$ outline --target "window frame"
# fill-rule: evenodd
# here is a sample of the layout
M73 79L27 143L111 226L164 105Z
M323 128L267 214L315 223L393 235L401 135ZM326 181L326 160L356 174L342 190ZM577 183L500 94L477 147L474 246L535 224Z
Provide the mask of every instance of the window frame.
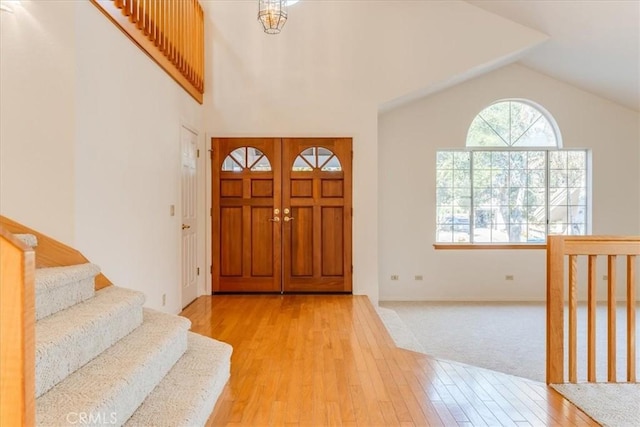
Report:
M550 194L550 176L551 166L549 160L549 152L567 152L577 151L585 154L584 174L585 208L584 219L585 235L591 234L592 220L592 151L584 148L563 148L560 130L553 116L543 107L536 103L529 100L512 98L498 100L485 107L472 119L471 124L487 109L500 102L519 102L534 108L548 121L554 132L556 143L555 147L549 146L519 146L515 145L493 146L466 146L462 149L450 148L436 150L436 174L439 170L437 157L440 152L470 152L469 161L470 198L469 215L469 242L456 243L452 242L435 242L433 246L437 249L524 249L529 250L546 249L546 240L549 235L550 223ZM473 159L474 153L481 152L495 152L493 151L506 152L544 152L545 158L545 237L544 243L530 242L473 242L474 218L474 202ZM435 239L438 240L438 231L441 225L436 214L436 232ZM467 134L466 143L469 143L469 135L472 125L470 125ZM436 197L435 206L437 211L439 207L436 190ZM440 189L437 175L435 189ZM452 212L452 218L456 215Z

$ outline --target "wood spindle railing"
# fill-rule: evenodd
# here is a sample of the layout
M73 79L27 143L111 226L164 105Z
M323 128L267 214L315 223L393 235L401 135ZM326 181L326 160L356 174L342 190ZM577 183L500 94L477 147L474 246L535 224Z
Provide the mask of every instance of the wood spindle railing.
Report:
M595 328L596 330L597 288L596 262L597 256L595 255L589 255L588 260L588 289L587 326L588 335L587 342L588 351L587 360L587 374L589 382L596 382L596 354L595 350L596 342Z
M154 60L175 80L200 103L203 103L205 66L204 55L204 12L198 0L91 0L101 11Z
M636 382L636 282L635 269L636 255L628 255L627 258L627 340L627 382L633 383Z
M636 382L636 341L635 337L636 301L636 278L635 269L636 257L640 252L640 237L576 236L549 236L547 244L547 383L564 383L565 343L564 308L565 284L565 257L568 257L568 348L568 382L577 383L577 347L578 257L584 255L588 256L587 275L587 382L596 382L596 331L597 287L596 263L598 255L607 256L607 382L617 382L616 288L618 256L626 256L626 354L627 382Z
M616 255L609 255L608 258L607 309L607 325L608 347L607 351L608 367L608 374L607 376L608 382L616 382L616 293Z
M569 257L569 341L569 374L570 382L577 382L577 258L574 254Z

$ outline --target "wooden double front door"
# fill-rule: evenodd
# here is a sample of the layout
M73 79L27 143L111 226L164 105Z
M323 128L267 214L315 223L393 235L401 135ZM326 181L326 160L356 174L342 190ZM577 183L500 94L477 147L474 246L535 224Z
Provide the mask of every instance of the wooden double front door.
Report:
M348 138L212 138L212 204L213 292L352 292L352 261L351 242L352 220L352 140Z

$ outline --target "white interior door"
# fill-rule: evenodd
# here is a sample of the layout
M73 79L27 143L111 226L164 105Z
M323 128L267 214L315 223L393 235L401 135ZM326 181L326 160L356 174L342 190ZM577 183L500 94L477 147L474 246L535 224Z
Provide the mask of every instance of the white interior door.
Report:
M197 134L182 126L181 131L181 156L182 160L181 185L182 234L181 238L182 246L182 304L183 308L194 300L197 296L197 278L198 274L197 257Z

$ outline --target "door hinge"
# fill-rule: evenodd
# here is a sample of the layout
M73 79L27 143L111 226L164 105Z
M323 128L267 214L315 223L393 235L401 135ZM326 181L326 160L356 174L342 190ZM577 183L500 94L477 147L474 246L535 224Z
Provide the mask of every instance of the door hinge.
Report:
M212 216L212 212L213 210L211 207L210 209L210 216Z
M199 277L200 274L200 270L198 266L197 268L197 274Z
M351 265L351 273L353 273L353 269L354 271L353 266L353 265Z
M351 208L351 214L353 217L353 208Z
M197 154L197 158L201 157L200 156L200 151L201 150L197 149L197 153L195 154Z
M213 268L211 264L210 267L210 274L213 274Z

